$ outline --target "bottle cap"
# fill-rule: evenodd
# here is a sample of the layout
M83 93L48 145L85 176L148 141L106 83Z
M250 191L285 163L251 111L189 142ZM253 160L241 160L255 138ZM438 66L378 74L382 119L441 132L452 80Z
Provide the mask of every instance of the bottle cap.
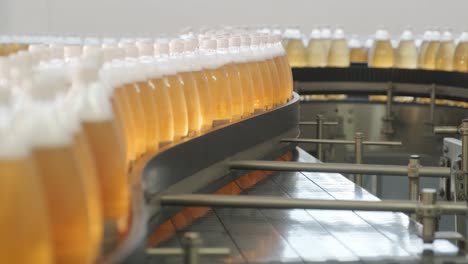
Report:
M169 48L170 54L179 54L183 52L184 50L184 41L180 39L174 39L170 41Z
M402 33L401 37L400 35L400 40L407 41L409 41L414 39L412 31L409 29L405 29Z
M169 54L169 45L167 41L158 40L154 45L154 55L157 57L167 55Z

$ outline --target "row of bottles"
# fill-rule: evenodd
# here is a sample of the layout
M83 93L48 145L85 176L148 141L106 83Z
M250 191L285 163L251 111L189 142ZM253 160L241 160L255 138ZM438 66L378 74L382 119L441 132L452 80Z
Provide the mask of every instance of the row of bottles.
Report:
M129 226L131 186L142 183L138 177L131 176L129 170L137 162L183 140L287 103L292 95L292 78L287 56L281 44L281 36L248 31L223 31L212 32L191 32L175 39L121 39L97 39L89 43L46 43L43 37L41 43L28 43L28 50L21 50L0 58L0 187L5 201L0 208L0 259L2 263L94 263L99 261L104 225L111 221L123 234Z
M427 30L420 39L416 39L410 29L405 29L398 40L392 40L389 33L384 29L378 29L374 35L363 44L355 34L347 39L342 28L338 28L333 32L326 27L321 29L313 29L308 40L308 44L304 45L303 36L298 28L290 28L283 34L285 49L288 55L292 67L347 67L352 63L367 63L369 67L384 68L400 68L468 72L468 32L464 32L455 40L450 30L446 30L441 33L436 30Z

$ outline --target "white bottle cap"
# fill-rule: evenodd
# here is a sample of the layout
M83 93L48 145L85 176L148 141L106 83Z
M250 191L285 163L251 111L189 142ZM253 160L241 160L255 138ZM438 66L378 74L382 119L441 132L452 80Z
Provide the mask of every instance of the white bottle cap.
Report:
M171 39L169 46L169 50L171 55L178 54L182 53L184 50L184 41L181 39L173 39L172 41Z
M251 46L258 46L260 44L261 40L259 35L255 34L251 34L250 37L251 35Z
M440 41L441 35L439 31L438 30L434 30L432 33L432 39L430 40L435 41Z
M287 39L302 39L302 35L300 29L297 27L290 27L292 28L287 28L284 33L283 37Z
M184 51L188 52L192 52L197 50L198 46L198 39L194 38L189 38L184 40Z
M83 51L83 47L80 45L66 45L64 48L64 57L67 58L73 58L80 57Z
M228 38L224 36L221 36L216 38L216 44L218 49L227 49L229 46L229 40Z
M468 32L466 31L462 33L459 38L459 42L468 42Z
M127 58L134 58L138 57L138 50L136 46L134 41L130 40L124 40L120 42L119 42L118 46L123 49Z
M348 43L348 46L351 48L361 48L362 46L362 44L357 35L352 35Z
M250 47L251 43L251 39L250 35L246 34L242 34L241 37L241 46L244 47Z
M322 26L321 33L321 38L326 39L331 39L332 37L332 32L329 26L324 26L323 28Z
M309 38L312 39L318 39L322 38L322 36L321 32L318 28L314 28L311 32Z
M217 41L214 39L207 39L202 42L200 47L202 48L200 49L207 50L215 50L217 46Z
M400 37L400 40L407 41L413 40L414 39L412 31L409 29L405 29L402 33Z
M339 28L335 29L335 30L333 34L333 39L345 39L345 34L343 29L342 28Z
M453 41L453 36L451 32L452 31L447 30L443 32L441 37L440 40L445 42L449 42Z
M163 56L167 56L169 53L169 45L167 41L159 40L154 45L154 55L157 57Z
M82 55L85 56L92 56L101 52L102 50L102 49L101 45L84 45Z
M153 40L149 39L141 39L136 42L136 45L138 49L139 56L153 56L154 52L153 45L154 44Z
M384 29L378 29L375 34L375 40L389 40L390 37L388 31Z
M229 47L238 48L240 47L241 43L241 37L238 35L232 35L229 39Z

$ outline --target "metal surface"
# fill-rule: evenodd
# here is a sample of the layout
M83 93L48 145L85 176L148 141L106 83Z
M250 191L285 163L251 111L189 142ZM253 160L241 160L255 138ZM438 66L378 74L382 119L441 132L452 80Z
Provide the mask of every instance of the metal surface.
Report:
M434 134L454 134L458 133L458 127L454 126L435 126L433 130Z
M323 139L323 124L324 120L323 115L318 114L316 118L317 120L317 124L316 129L317 139ZM318 159L323 161L323 148L320 143L317 147L317 155Z
M422 240L418 235L420 226L411 221L404 213L321 210L249 209L216 208L188 227L178 231L177 235L159 246L159 248L180 247L181 233L190 231L199 232L207 247L229 247L232 253L231 257L201 257L202 263L315 263L319 262L366 263L417 263L423 259L437 263L438 258L456 257L458 250L454 245L444 239L436 239L431 247L424 246ZM243 191L243 195L271 195L282 197L334 200L357 200L378 201L377 198L339 174L334 173L280 172L258 184L254 188ZM181 263L182 259L176 256L147 256L144 263ZM296 160L300 162L320 162L301 150L298 150Z
M308 126L316 126L318 123L315 121L302 121L304 122L299 122L299 125ZM335 126L339 124L338 122L329 122L325 121L321 124L324 126Z
M270 161L248 160L241 161L233 161L228 163L231 169L246 170L257 170L290 171L324 172L359 174L388 175L400 176L407 175L407 166L387 165L365 164L330 163L314 163L292 162ZM422 177L443 177L447 178L450 177L450 169L442 167L421 167L418 174Z

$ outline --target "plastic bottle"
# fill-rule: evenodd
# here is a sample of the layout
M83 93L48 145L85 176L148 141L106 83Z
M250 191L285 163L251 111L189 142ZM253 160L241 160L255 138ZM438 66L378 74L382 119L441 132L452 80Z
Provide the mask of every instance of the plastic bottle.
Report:
M392 45L390 41L390 37L388 31L380 29L376 31L374 38L374 42L372 48L369 53L368 65L371 67L380 68L390 68L394 66L394 53Z
M365 47L362 44L357 35L352 35L348 43L348 44L350 51L350 63L367 63L367 55Z
M444 31L441 37L441 41L436 55L436 59L435 66L437 70L450 71L454 70L453 69L453 61L455 50L455 45L453 39L452 33L448 30Z
M288 58L292 67L304 67L307 65L306 60L306 50L302 39L302 35L298 27L293 27L295 28L290 28L286 30L284 34L284 38L288 39L287 44L285 48L287 55L288 53Z
M310 35L309 42L307 49L307 66L312 67L324 67L327 65L328 55L325 41L322 39L320 30L318 28L314 28L311 33Z
M395 51L395 67L405 69L416 69L418 66L418 54L413 35L411 29L405 29L400 37L400 41L396 50Z
M328 54L328 67L349 67L350 63L350 51L345 37L344 30L340 28L335 30L331 44Z
M430 70L434 70L436 67L436 57L440 44L440 32L436 30L432 32L430 42L427 44L427 48L424 54L423 64L421 66L422 69Z
M468 72L468 32L463 32L460 37L457 45L455 50L453 62L453 70L455 71L464 72Z
M265 104L266 106L265 98L265 94L263 80L260 69L259 65L257 62L254 54L250 47L251 46L252 38L249 34L242 34L241 37L241 46L240 51L242 55L246 57L247 64L246 65L251 76L252 80L254 96L253 98L254 102L254 112L260 112L265 110Z
M423 68L425 56L429 44L432 39L433 35L433 31L431 30L426 30L423 35L422 37L422 41L419 47L418 62L418 68Z

